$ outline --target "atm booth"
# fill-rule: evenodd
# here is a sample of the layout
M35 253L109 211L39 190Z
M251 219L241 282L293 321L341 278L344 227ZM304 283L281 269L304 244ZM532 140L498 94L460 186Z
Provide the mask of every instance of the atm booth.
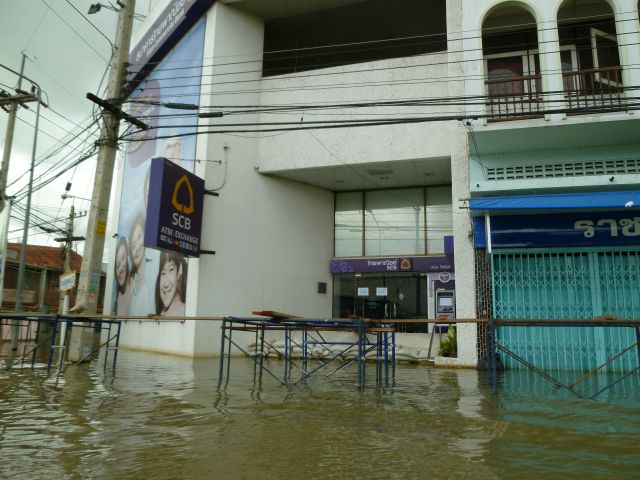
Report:
M331 270L333 277L333 317L345 318L354 316L377 319L455 318L455 276L452 256L443 255L439 256L347 258L336 258L331 261ZM398 331L409 333L415 332L426 333L432 332L433 327L425 324L401 324ZM446 332L447 325L436 326L436 332Z

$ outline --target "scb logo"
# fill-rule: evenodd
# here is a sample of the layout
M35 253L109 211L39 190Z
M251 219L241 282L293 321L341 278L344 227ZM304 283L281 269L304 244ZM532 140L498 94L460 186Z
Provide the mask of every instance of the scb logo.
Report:
M171 200L171 203L178 212L174 212L172 215L172 225L188 230L191 228L191 220L187 215L194 213L194 196L193 189L186 175L184 175L176 182ZM188 202L184 202L186 196L188 198ZM186 191L186 195L181 193ZM179 196L181 197L179 201Z

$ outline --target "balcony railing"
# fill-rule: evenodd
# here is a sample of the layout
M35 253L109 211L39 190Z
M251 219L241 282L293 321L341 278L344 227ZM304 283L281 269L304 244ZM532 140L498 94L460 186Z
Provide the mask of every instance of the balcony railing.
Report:
M491 121L512 120L517 120L527 118L533 118L543 116L539 112L544 109L544 103L539 93L541 90L541 75L528 75L524 76L505 77L487 80L485 82L488 92L488 112Z
M566 108L576 111L568 114L580 114L603 110L605 111L618 109L624 105L624 92L622 84L622 66L573 71L563 73L563 79L566 104Z
M571 110L570 115L583 114L620 109L625 104L622 83L622 67L612 67L572 71L563 73L563 78L565 103L562 108ZM545 110L549 109L542 94L541 75L534 75L507 77L492 79L484 81L488 91L487 108L490 121L499 121L516 120L542 117Z

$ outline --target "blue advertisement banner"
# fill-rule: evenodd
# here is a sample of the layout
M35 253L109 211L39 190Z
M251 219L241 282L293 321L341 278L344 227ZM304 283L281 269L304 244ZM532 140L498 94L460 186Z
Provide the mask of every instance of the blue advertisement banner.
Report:
M176 111L167 108L161 103L176 102L199 104L204 43L205 22L201 21L194 26L130 96L131 112L153 128L162 128L162 133L169 138L145 140L145 134L127 141L122 169L114 270L112 313L123 316L132 315L155 315L180 316L185 314L186 305L188 262L183 254L146 247L146 228L149 199L157 189L151 178L152 158L162 157L190 172L194 171L196 151L196 136L183 135L195 132L193 119L175 115ZM180 66L180 75L176 75L175 66Z
M148 247L171 251L194 257L199 257L204 190L204 180L165 158L160 157L152 159L150 170L150 185L148 199L144 246Z
M542 215L490 216L491 242L493 248L507 248L565 246L607 246L640 245L640 218L634 210L622 211L574 213ZM487 248L486 234L484 217L474 217L474 243L477 248Z
M216 0L172 0L160 14L153 24L147 31L129 55L129 71L132 76L128 81L125 90L130 91L138 85L153 69L203 15Z
M331 273L365 273L398 272L438 272L443 271L454 272L454 266L452 258L445 256L422 256L418 257L406 257L356 258L351 259L337 258L331 260L330 267Z

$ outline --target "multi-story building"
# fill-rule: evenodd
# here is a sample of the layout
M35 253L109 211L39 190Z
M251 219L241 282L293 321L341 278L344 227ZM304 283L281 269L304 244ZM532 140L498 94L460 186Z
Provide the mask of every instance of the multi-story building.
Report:
M205 187L220 195L205 199L201 248L215 253L175 263L174 295L188 316L248 315L254 309L271 309L309 317L435 318L453 310L458 318L640 316L637 197L639 165L635 93L640 83L640 30L637 0L394 0L273 0L159 1L134 38L131 62L132 111L154 128L141 140L130 142L120 181L118 232L125 252L135 250L136 211L145 208L144 183L150 157L166 156L205 179ZM122 338L125 345L191 355L214 354L219 333L215 323L196 322L128 325ZM161 313L169 308L161 297L164 260L148 249L136 268L133 255L123 252L138 301L123 294L127 313ZM482 355L483 329L473 324L458 324L458 364L472 366ZM399 343L417 359L428 355L424 326L414 326L399 334ZM512 345L534 349L525 330L507 332ZM559 351L547 333L542 354ZM198 112L175 109L176 103L198 105ZM577 343L602 340L578 335Z

